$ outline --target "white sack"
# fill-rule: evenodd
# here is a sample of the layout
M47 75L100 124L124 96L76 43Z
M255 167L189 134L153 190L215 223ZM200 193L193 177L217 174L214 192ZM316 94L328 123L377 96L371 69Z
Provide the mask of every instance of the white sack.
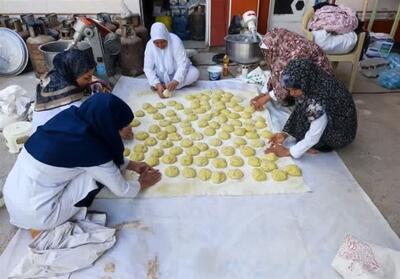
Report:
M320 30L316 31L312 31L314 38L314 42L322 48L326 54L346 54L352 51L356 45L358 38L356 32L350 32L345 34L339 35L335 35L324 30Z

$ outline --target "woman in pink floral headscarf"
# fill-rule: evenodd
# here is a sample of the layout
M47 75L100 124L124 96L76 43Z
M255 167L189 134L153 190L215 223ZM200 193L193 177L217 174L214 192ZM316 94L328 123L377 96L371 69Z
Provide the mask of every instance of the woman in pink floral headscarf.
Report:
M307 40L305 37L282 28L275 28L267 33L262 40L261 48L267 63L270 67L271 73L271 80L263 89L261 94L251 100L251 105L257 110L262 110L265 104L272 99L287 105L289 102L288 97L289 95L287 90L280 85L281 74L283 70L291 60L304 59L309 59L324 70L330 75L333 75L333 71L329 61L320 47L311 41Z

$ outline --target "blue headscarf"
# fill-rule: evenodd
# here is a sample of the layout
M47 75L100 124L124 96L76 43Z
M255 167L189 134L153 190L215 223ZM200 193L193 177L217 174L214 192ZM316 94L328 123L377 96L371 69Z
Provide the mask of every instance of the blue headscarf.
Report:
M128 125L132 121L134 117L133 113L127 104L119 98L114 95L107 93L97 93L85 101L79 108L73 106L61 112L51 119L44 125L39 127L35 133L28 140L25 145L26 150L36 159L41 162L52 166L69 168L97 166L113 160L119 167L124 161L123 154L124 146L118 130Z

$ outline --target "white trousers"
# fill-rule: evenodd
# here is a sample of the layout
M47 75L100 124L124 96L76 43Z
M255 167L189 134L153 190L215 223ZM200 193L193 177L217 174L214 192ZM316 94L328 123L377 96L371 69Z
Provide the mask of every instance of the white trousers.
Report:
M179 83L177 87L177 89L181 89L182 88L190 85L196 82L199 78L199 76L200 74L198 69L192 65L190 65L187 73L183 82ZM163 79L161 75L160 74L159 78L162 83L166 83ZM173 74L170 78L172 80L173 78Z

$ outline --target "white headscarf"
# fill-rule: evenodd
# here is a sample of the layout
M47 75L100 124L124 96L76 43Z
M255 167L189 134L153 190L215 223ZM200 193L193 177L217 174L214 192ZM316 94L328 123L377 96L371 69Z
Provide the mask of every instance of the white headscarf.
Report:
M169 32L165 25L162 23L157 22L152 25L150 34L151 36L151 50L156 64L160 71L164 76L164 82L168 84L171 80L169 76L174 74L175 69L173 55L173 50L171 44L172 44L172 40ZM165 49L161 49L154 45L154 40L165 40L169 43Z

